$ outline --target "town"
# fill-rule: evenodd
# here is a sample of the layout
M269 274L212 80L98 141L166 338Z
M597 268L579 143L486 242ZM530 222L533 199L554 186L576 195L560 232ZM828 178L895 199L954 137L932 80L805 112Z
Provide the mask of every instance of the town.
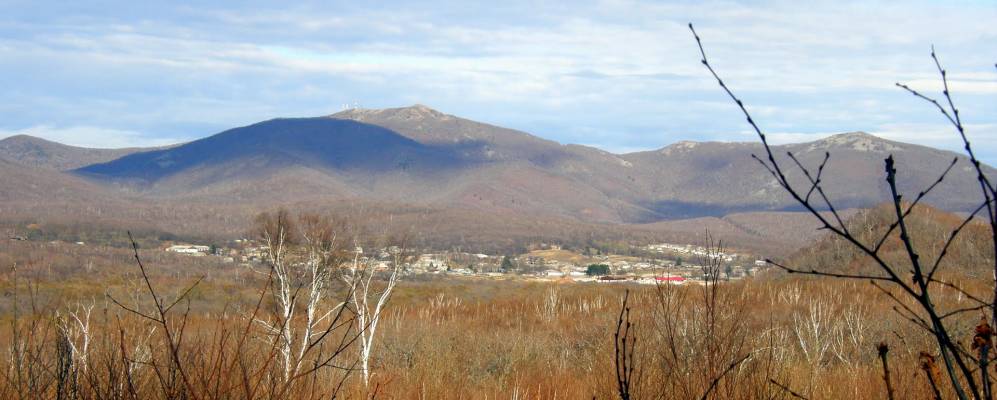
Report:
M396 246L374 249L355 248L351 250L359 260L379 270L388 270L396 262L402 263L401 272L405 275L430 277L434 275L473 279L508 279L544 281L654 284L701 284L709 280L736 280L755 275L767 267L767 262L751 254L711 251L701 246L666 243L633 246L633 255L606 254L599 252L569 250L557 244L540 243L532 246L530 251L517 255L496 255L455 251L404 251ZM164 251L195 257L218 257L223 263L234 263L248 267L266 262L267 246L249 239L237 239L225 246L186 244L173 244L163 247ZM710 268L703 267L712 259L715 266L720 266L715 276L711 276Z

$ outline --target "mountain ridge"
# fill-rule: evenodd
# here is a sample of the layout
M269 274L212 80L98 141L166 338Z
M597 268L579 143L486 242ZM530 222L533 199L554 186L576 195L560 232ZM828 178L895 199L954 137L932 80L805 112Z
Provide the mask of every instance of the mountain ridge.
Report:
M107 162L135 152L146 150L145 148L120 148L116 149L96 148L90 148L68 145L30 135L20 134L0 139L0 157L20 164L63 171L74 169L97 163Z
M733 212L795 210L796 205L750 156L764 151L760 143L681 141L653 151L616 154L585 146L560 144L531 134L460 118L422 105L384 109L353 109L322 117L273 119L237 128L172 148L134 153L109 162L86 166L75 171L91 180L117 183L156 195L174 196L209 186L221 187L234 176L246 181L278 175L283 168L304 168L316 172L317 186L346 188L360 197L410 200L418 204L513 211L536 215L551 214L595 222L636 223L705 216L720 216ZM849 132L810 142L772 146L780 161L791 164L784 154L792 151L800 161L814 169L827 151L832 153L826 176L827 189L847 208L869 207L889 199L880 184L881 155L897 152L898 164L907 173L900 178L901 187L912 190L927 186L956 154L935 149L882 139L863 132ZM970 208L973 178L960 168L953 173L947 196L926 199L946 209L959 210ZM806 184L801 173L788 172L793 183ZM260 192L274 191L259 184Z
M228 233L255 212L281 206L336 210L341 205L393 204L396 210L431 210L432 217L413 215L404 221L433 221L434 229L462 226L439 234L466 237L501 237L501 226L532 229L536 234L562 236L572 228L690 233L690 229L707 223L746 241L788 235L779 242L800 245L803 225L788 220L799 207L750 156L765 151L759 142L677 142L654 150L617 154L592 147L559 143L520 131L468 120L419 105L392 109L354 110L313 118L277 118L227 130L205 138L166 148L128 149L119 158L102 152L100 161L61 173L54 165L77 156L76 164L87 158L77 149L62 158L46 154L18 158L14 147L1 145L29 139L0 140L0 171L14 168L21 172L8 175L9 187L0 194L17 201L19 187L32 187L30 200L13 202L29 210L63 209L72 218L73 198L101 204L88 207L100 215L112 199L124 198L119 207L136 207L134 213L145 218L167 212L185 215L171 222L186 229L217 229ZM804 165L815 169L828 151L832 154L824 175L827 191L839 209L868 208L890 199L882 180L882 160L888 152L896 155L901 190L915 194L935 180L956 153L882 139L863 132L849 132L809 142L779 145L772 148L779 162L793 166L784 153L792 151ZM925 201L948 210L961 211L977 205L975 176L963 157L948 179ZM787 168L789 180L806 188L805 177L793 168ZM48 162L46 174L29 174L24 166ZM44 199L43 192L64 193L64 198ZM490 223L489 236L473 233ZM197 210L196 221L179 210ZM782 234L779 226L797 226ZM509 235L531 236L528 230ZM540 225L529 221L560 221ZM769 216L784 222L767 223Z

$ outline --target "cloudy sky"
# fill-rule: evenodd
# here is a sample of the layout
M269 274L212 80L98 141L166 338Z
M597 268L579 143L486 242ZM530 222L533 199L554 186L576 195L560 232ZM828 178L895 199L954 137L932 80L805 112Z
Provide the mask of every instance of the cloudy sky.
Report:
M652 149L682 140L746 141L754 139L736 110L699 62L698 50L685 24L694 21L715 66L750 107L765 130L780 142L808 141L839 132L864 131L897 140L956 149L953 132L935 110L894 87L897 80L939 96L941 85L928 53L934 43L951 79L951 87L972 139L991 165L997 160L997 1L815 3L800 7L797 1L706 2L574 1L561 3L526 1L332 2L290 6L278 3L240 1L201 6L129 1L78 2L0 1L0 137L29 134L75 145L110 147L161 145L199 138L230 128L276 117L327 115L354 103L364 108L398 107L421 103L451 114L522 130L564 143L590 144L616 153Z

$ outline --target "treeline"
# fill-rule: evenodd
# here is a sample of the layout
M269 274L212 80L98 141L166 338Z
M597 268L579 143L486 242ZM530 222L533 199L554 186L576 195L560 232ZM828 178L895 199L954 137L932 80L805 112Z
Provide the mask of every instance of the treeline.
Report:
M128 230L122 227L95 222L43 222L22 221L3 223L0 231L9 233L3 239L42 241L60 241L73 243L80 242L92 245L126 248L132 246L128 234L130 230L134 240L144 247L157 247L165 242L180 242L221 245L229 241L217 236L178 234L153 228L140 228Z

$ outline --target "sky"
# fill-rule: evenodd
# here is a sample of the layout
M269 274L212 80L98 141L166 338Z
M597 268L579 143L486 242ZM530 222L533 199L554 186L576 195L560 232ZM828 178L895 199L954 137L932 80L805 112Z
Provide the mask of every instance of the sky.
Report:
M929 54L933 44L948 74L951 91L973 144L989 165L997 162L997 1L826 2L764 1L733 2L661 1L476 2L460 0L296 3L243 1L210 3L113 1L61 2L0 0L0 138L23 133L74 145L93 147L155 146L192 140L271 118L329 115L346 107L379 108L424 104L446 113L519 130L564 143L585 144L618 153L655 149L680 141L756 141L739 111L705 70L687 24L694 22L713 64L775 143L804 142L843 132L864 131L890 139L956 150L961 147L954 130L932 106L897 89L894 82L903 82L930 95L941 96L941 81Z

